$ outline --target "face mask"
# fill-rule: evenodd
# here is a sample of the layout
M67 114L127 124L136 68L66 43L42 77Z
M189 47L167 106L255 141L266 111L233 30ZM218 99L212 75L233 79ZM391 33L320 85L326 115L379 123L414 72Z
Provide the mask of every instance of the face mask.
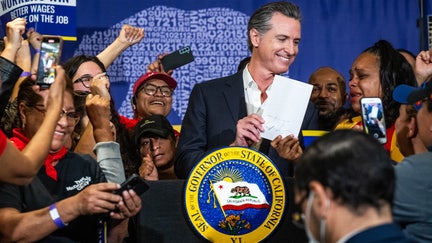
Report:
M310 192L307 203L306 207L305 218L305 228L307 236L309 240L309 243L319 243L320 241L316 240L313 235L309 228L310 223L310 219L312 207L312 203L314 198L314 192ZM321 242L325 242L326 219L321 219L320 222L320 237ZM326 209L327 211L330 206L330 201L331 200L327 199L326 204Z
M314 192L310 192L307 202L305 216L305 230L310 243L320 243L314 237L309 227L310 223L310 217L312 206L312 204L314 196Z

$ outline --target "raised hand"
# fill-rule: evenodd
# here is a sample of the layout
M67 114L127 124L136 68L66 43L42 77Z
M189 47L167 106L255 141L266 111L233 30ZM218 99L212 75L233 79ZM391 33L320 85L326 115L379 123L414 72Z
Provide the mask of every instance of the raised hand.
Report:
M108 75L105 73L101 73L96 75L95 75L92 80L90 85L90 89L91 93L96 95L96 94L109 100L111 99L111 96L109 92L110 83Z
M426 51L422 51L417 55L415 64L415 68L414 72L416 76L417 82L420 84L429 79L432 75L432 50L428 50Z
M36 32L34 28L30 28L26 33L27 38L31 46L36 50L40 50L42 43L43 37L40 33Z
M61 111L63 106L63 102L64 92L66 85L66 78L64 69L60 66L56 66L56 76L55 80L51 85L49 90L48 91L47 98L45 102L46 110L46 116L50 116L50 114L54 114L53 115L58 121L58 117Z
M118 38L118 40L125 44L129 46L133 45L139 42L143 39L145 35L144 33L144 29L125 24L126 25L123 25L119 35Z
M12 62L15 62L15 57L18 50L21 46L22 40L23 40L22 36L24 33L26 24L26 20L23 18L16 18L6 24L6 36L4 37L5 47L4 51L0 55Z
M110 119L111 119L110 100L104 97L97 95L89 94L86 98L86 111L90 121L93 126L93 134L96 141L114 141L114 135L112 131Z
M165 73L169 75L171 75L173 74L173 70L165 70L161 62L162 58L167 55L168 55L168 53L158 54L158 59L155 61L151 63L147 66L147 72L158 72Z

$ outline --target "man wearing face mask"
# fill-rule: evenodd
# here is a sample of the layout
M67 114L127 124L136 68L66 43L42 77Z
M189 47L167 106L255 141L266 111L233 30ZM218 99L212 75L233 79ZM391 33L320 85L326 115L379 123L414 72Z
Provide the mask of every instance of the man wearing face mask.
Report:
M305 214L304 221L307 234L311 242L334 243L401 242L409 242L399 227L393 222L391 209L395 186L395 174L392 166L392 162L386 151L377 140L366 134L351 130L338 130L324 136L311 145L301 157L295 172L295 187L296 201L301 207Z

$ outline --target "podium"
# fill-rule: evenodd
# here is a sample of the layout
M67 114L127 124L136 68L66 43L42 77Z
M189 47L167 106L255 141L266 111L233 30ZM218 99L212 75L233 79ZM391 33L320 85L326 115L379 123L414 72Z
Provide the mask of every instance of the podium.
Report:
M135 224L137 231L137 242L153 243L170 243L168 242L182 243L207 242L205 239L198 235L190 225L187 218L184 214L184 206L183 201L185 180L162 180L160 181L149 181L150 189L141 196L142 202L142 208L136 219ZM304 230L299 228L293 224L291 215L294 203L293 182L292 178L285 178L285 182L287 198L285 214L277 229L264 242L308 243L308 241Z

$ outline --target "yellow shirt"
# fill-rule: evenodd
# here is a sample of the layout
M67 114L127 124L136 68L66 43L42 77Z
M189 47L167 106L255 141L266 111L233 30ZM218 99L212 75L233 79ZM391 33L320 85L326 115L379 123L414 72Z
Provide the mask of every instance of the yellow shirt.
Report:
M402 161L404 157L401 153L397 145L396 140L396 132L394 132L394 124L392 127L387 129L388 140L390 136L392 138L386 142L385 147L387 151L388 149L391 159L397 162L401 162ZM336 126L335 130L344 129L352 129L355 125L359 126L359 128L362 128L362 121L361 116L357 116L352 118L352 122L349 121L349 119L346 119L341 122Z

